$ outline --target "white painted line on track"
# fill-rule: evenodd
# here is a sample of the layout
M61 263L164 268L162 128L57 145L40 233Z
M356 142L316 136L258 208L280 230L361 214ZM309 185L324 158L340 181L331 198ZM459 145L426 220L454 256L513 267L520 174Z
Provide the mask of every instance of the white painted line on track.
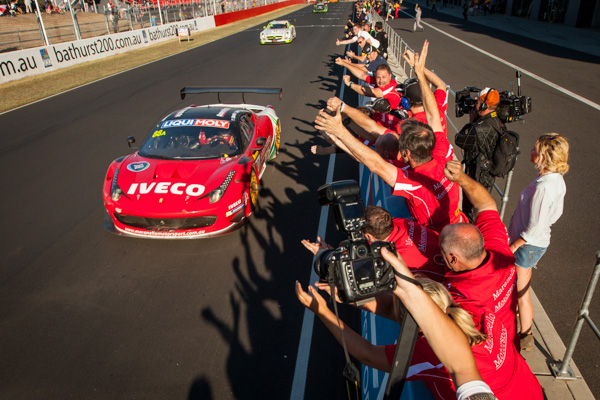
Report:
M305 308L298 351L295 366L290 400L304 400L309 357L315 316L313 312ZM319 222L317 235L325 240L326 229L328 218L329 206L321 208L321 212ZM330 155L326 179L326 183L332 183L335 164L336 153ZM312 267L314 263L316 256L315 256L311 265L311 273L308 285L318 280L317 275ZM345 85L341 85L340 94L340 98L344 99L344 93ZM346 74L346 68L344 68L342 76Z
M573 92L533 73L490 53L471 44L434 26L421 20L422 23L435 30L475 50L516 70L519 70L522 74L527 75L534 79L551 87L595 109L600 111L600 105ZM404 11L401 11L413 18L412 16Z

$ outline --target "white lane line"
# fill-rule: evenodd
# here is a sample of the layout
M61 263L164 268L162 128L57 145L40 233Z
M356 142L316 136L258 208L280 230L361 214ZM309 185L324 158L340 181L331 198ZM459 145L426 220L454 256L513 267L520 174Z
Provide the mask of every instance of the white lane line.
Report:
M305 308L304 313L301 334L295 367L290 400L304 400L309 357L314 323L314 313ZM325 238L329 207L321 207L321 210L317 235L324 239ZM336 155L335 153L330 155L326 179L326 183L331 183L333 178ZM309 280L309 285L318 280L318 278L312 266L316 257L313 257L313 261L311 265L311 274ZM345 86L341 84L340 94L340 98L343 99ZM346 68L344 68L342 76L346 74Z
M582 102L587 105L600 111L600 105L573 92L533 73L490 53L471 44L438 28L421 20L422 23L439 32L485 55L510 67L517 70L521 71L521 73L539 81L573 98ZM413 16L403 11L406 15Z
M305 392L307 371L311 344L314 321L314 313L305 308L299 345L290 398L292 400L303 400ZM321 211L317 235L324 239L325 238L329 207L321 207ZM331 183L333 176L335 161L335 154L330 154L326 183ZM318 280L318 278L312 266L316 257L313 257L313 261L311 265L311 274L309 280L309 285Z

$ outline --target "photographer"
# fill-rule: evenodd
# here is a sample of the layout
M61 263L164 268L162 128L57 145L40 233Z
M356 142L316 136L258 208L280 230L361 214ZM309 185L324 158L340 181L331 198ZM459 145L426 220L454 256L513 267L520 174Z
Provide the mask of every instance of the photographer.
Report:
M499 135L506 128L497 115L496 108L500 100L499 92L493 89L487 88L479 93L475 107L471 112L471 122L464 126L462 130L455 136L455 144L464 150L463 164L465 164L465 173L491 192L495 179L488 171ZM476 213L470 201L464 198L462 209L471 222L475 221Z
M423 333L417 340L418 345L413 355L412 364L416 366L409 370L406 380L424 380L432 390L437 399L449 399L454 398L467 399L464 392L475 386L476 390L466 395L487 393L491 397L477 397L483 399L494 399L489 387L482 382L469 346L473 342L482 342L485 338L475 330L467 313L453 302L442 285L427 279L420 279L424 289L402 279L396 278L397 285L394 298L400 299L404 305L413 316ZM326 301L313 286L309 287L309 293L305 292L296 280L296 294L301 303L316 314L335 337L338 342L342 345L342 334L349 353L365 365L387 372L391 370L390 352L393 360L394 346L373 345L341 321L337 322L337 317L328 307ZM382 254L397 272L412 279L412 274L401 259L383 249ZM448 371L458 390L456 395ZM446 368L440 368L440 360ZM423 369L423 365L430 365L428 369Z

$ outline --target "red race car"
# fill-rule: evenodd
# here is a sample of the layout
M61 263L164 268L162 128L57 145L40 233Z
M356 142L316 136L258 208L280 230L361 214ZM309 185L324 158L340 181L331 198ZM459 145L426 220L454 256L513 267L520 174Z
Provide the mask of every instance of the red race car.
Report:
M170 114L159 122L136 153L114 160L109 168L103 186L103 199L110 221L110 229L117 233L130 236L153 238L197 238L219 235L232 231L247 220L257 203L259 182L268 162L276 157L280 144L280 121L272 107L245 104L244 93L253 93L282 94L282 88L191 88L181 89L181 98L190 93L242 93L243 104L216 104L201 106L192 105ZM129 146L136 141L133 137L128 137Z

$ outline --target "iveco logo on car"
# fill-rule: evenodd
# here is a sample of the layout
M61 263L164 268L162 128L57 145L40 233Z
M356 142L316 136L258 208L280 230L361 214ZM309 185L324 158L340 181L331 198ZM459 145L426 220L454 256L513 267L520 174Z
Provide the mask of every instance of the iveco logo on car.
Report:
M147 162L135 162L137 163L132 163L128 165L127 164L127 169L133 172L138 172L143 171L149 167L151 165Z
M151 183L135 183L131 185L127 192L128 195L135 195L137 191L140 194L148 194L152 192L156 194L165 194L170 193L176 195L180 195L185 194L189 196L200 196L205 190L204 185L194 184L187 185L186 183L156 182Z

